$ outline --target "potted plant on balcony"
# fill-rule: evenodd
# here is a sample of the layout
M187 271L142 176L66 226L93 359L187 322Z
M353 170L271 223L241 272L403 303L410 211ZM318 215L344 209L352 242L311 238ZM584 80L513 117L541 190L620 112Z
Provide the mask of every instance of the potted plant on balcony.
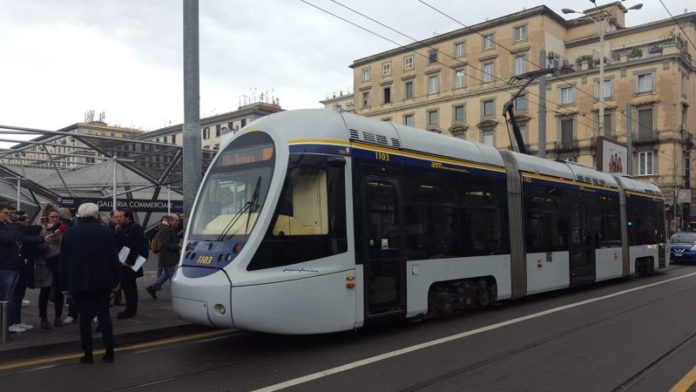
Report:
M629 52L628 57L632 59L633 59L642 57L643 53L641 49L639 48L634 48Z
M586 70L590 68L592 64L593 60L593 56L592 55L586 54L587 55L583 55L579 56L576 60L576 63L581 70Z

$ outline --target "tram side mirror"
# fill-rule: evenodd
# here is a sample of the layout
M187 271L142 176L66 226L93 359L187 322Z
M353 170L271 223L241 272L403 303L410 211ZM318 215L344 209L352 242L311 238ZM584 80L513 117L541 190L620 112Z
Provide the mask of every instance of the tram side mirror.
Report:
M328 156L326 162L327 166L332 167L344 167L346 162L344 157L336 156Z

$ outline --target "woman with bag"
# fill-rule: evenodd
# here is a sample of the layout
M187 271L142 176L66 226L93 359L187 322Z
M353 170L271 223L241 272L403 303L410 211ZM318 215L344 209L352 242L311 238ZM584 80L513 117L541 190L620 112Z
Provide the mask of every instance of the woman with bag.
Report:
M52 209L48 211L48 220L43 226L42 235L53 234L54 238L50 241L43 244L43 251L40 257L37 258L35 265L35 287L40 289L39 302L39 310L42 329L51 329L47 316L48 300L53 296L55 319L54 326L59 327L63 327L62 314L64 299L60 285L59 272L59 260L62 235L68 227L59 221L59 213Z

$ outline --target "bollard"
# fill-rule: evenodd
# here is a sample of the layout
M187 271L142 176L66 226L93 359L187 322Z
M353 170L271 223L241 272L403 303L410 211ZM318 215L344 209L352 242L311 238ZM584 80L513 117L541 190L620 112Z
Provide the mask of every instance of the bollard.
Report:
M8 327L7 323L9 303L8 301L0 301L0 344L6 343L8 338Z

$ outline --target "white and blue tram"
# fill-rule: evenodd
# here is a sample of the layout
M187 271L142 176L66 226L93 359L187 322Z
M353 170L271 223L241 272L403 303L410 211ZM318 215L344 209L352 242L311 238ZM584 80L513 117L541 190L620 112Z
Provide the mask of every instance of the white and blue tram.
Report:
M283 112L264 117L243 129L221 148L203 180L187 229L182 259L172 287L173 307L182 318L201 324L286 334L310 334L348 330L390 320L432 317L503 300L637 274L646 274L667 266L663 199L657 186L601 172L580 165L537 158L387 122L377 121L350 114L317 109Z

